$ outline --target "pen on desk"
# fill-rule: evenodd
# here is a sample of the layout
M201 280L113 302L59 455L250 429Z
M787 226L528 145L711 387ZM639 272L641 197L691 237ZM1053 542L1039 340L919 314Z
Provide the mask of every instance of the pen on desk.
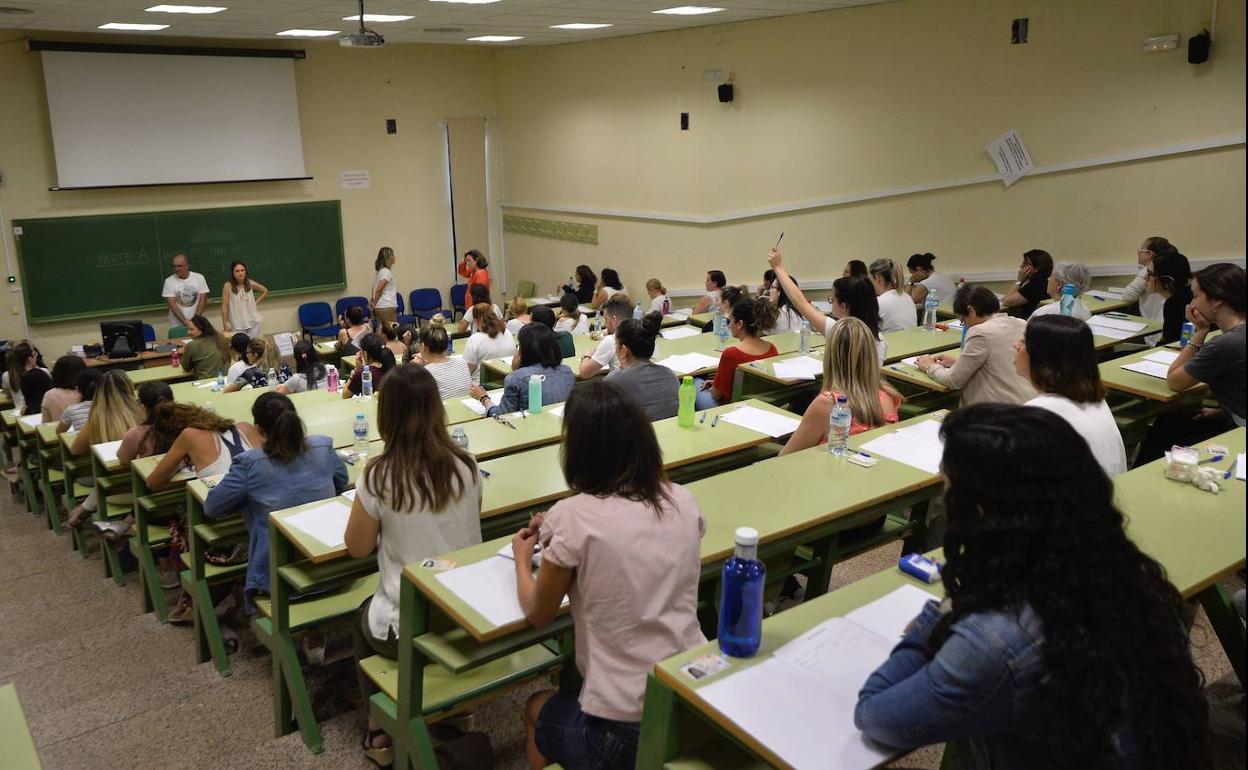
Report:
M1220 461L1224 459L1224 455L1215 455L1215 456L1199 461L1198 465L1199 464L1204 464L1216 462Z
M704 411L703 411L700 417L699 422L701 423L705 423L706 414L708 414Z
M479 467L478 469L481 476L487 479L491 476L490 472L484 469Z
M866 452L856 449L851 449L851 451L858 455L869 459L873 457L872 455Z
M1127 314L1122 313L1118 312L1108 312L1103 314L1107 317L1119 319L1124 319L1128 317Z
M718 418L719 420L719 416L720 415L716 414L713 419L711 424L713 428L717 426Z

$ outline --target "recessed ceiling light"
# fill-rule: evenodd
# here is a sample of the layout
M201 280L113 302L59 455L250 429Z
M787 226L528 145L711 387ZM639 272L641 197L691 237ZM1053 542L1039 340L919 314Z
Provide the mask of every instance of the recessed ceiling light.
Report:
M98 29L119 30L144 31L153 31L166 29L170 26L166 24L121 23L108 23L99 25Z
M724 8L712 7L690 6L681 6L653 11L654 14L683 15L699 15L719 12L725 10Z
M468 38L469 41L482 42L509 42L523 39L523 36L484 35L475 37Z
M613 26L612 24L598 23L570 23L566 24L554 25L549 28L556 29L581 30L589 30L605 28Z
M340 31L334 30L291 29L275 33L279 36L304 37L326 37L340 34Z
M376 14L365 13L363 16L363 22L385 23L406 21L415 18L413 15L398 15ZM348 21L360 21L360 17L358 14L352 16L344 17L343 20Z
M148 12L178 13L187 14L214 14L227 10L227 7L205 6L173 5L161 4L144 9Z

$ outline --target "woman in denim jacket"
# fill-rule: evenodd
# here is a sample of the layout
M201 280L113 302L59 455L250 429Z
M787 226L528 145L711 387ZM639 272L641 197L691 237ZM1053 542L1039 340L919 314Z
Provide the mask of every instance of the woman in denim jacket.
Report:
M474 383L469 388L470 395L478 399L486 409L486 416L492 416L526 410L529 405L529 380L532 375L542 376L542 405L559 403L566 400L575 383L575 376L569 367L562 364L561 354L551 329L540 323L529 323L522 328L518 336L519 347L513 365L517 367L505 377L503 393L500 404L495 405L484 389Z
M888 659L868 679L860 693L854 721L868 738L901 750L942 742L966 741L965 766L978 769L1117 768L1123 770L1209 767L1208 712L1180 616L1181 597L1157 562L1140 552L1125 534L1123 515L1112 505L1113 488L1085 442L1063 418L1040 408L981 403L949 414L942 427L948 520L944 582L948 599L927 604Z

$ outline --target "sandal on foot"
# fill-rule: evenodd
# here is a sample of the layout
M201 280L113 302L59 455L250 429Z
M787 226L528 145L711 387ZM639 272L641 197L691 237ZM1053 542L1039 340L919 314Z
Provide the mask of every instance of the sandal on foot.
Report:
M374 740L385 733L384 729L369 730L362 743L362 747L366 758L378 767L387 770L393 766L394 760L393 746L378 747L373 745Z

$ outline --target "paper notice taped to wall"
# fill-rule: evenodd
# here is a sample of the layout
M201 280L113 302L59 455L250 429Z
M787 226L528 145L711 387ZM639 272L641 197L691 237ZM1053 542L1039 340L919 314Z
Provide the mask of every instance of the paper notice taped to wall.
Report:
M368 189L371 185L370 174L368 170L343 170L340 175L340 186L342 190L357 189Z
M1008 187L1034 168L1030 155L1023 141L1015 130L1011 130L991 141L986 147L987 152L992 158L995 164L999 175Z

